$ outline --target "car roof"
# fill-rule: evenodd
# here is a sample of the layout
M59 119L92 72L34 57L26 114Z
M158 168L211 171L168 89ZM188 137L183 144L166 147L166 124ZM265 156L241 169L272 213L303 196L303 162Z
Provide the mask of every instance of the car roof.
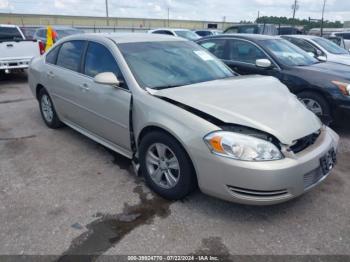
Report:
M302 39L309 39L311 40L316 38L320 38L322 37L311 35L284 35L281 37L288 37Z
M234 38L238 38L255 41L264 40L269 40L278 39L282 39L278 36L274 36L257 34L221 34L223 35L212 36L204 38L201 39L216 38L230 38L230 37Z
M183 28L157 28L149 31L153 31L164 30L173 31L191 31L191 30Z
M85 34L80 34L69 36L64 38L65 41L70 40L97 40L102 38L109 39L113 40L116 44L123 43L148 42L174 41L188 41L188 40L181 38L173 36L157 34L139 33L89 33Z
M16 25L6 24L0 24L0 27L5 27L12 28L16 28L17 26Z
M54 29L65 30L80 30L78 29L73 27L65 26L50 26ZM43 29L47 29L47 27L38 27L40 28L36 28L41 30Z

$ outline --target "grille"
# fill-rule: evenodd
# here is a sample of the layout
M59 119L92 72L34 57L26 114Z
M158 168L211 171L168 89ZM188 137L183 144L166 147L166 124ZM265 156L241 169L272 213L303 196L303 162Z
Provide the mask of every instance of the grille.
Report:
M323 172L322 171L321 167L318 168L304 175L304 189L307 189L315 184L321 180L324 176Z
M302 138L297 140L295 144L289 148L295 153L297 153L302 151L308 147L315 143L320 134L320 130L319 132L317 132Z
M286 195L288 195L288 193L287 189L276 190L270 191L254 190L231 186L228 185L227 187L228 187L230 191L236 194L241 195L245 197L258 197L265 198L274 197L278 197Z

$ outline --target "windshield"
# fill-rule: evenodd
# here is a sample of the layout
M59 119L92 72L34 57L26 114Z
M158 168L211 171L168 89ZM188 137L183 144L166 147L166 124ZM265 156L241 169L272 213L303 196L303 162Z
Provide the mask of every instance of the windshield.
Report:
M306 66L314 64L319 63L319 61L311 56L309 54L293 44L285 40L281 39L273 39L269 40L265 40L261 41L262 46L264 47L274 55L279 62L285 65L290 66Z
M323 38L313 38L313 41L320 45L322 47L327 51L330 53L335 54L350 54L346 50L338 46L338 45L331 41Z
M160 89L186 85L226 78L234 76L234 74L228 67L215 57L193 42L185 41L169 41L164 42L153 42L131 43L118 44L118 46L140 86L144 88Z
M23 40L23 38L21 34L20 33L17 28L13 27L0 27L0 41L16 41Z
M175 33L180 37L190 40L192 40L192 41L200 39L200 36L195 33L191 31L183 30L176 30Z
M61 39L68 36L76 34L83 33L79 30L71 29L58 29L60 30L56 30L57 34L58 34L58 38Z

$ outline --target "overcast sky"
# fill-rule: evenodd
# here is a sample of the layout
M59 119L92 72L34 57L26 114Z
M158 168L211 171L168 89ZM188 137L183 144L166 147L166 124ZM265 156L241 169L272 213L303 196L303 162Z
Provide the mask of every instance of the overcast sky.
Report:
M291 6L295 0L109 0L110 16L127 17L166 18L168 7L170 10L170 18L175 19L211 20L222 21L225 15L226 21L255 20L260 9L260 15L288 16L289 18L292 14ZM105 0L0 0L0 12L27 13L60 14L75 15L105 16ZM350 20L350 0L327 0L325 19L330 20L338 20L345 21ZM323 0L299 0L299 9L296 15L299 18L320 18L322 8Z

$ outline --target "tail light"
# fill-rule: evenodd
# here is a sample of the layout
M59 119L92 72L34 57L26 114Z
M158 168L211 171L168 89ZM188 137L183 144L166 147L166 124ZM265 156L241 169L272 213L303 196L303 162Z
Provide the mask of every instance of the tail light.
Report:
M39 45L40 55L43 55L45 52L45 46L43 42L41 41L38 42Z

